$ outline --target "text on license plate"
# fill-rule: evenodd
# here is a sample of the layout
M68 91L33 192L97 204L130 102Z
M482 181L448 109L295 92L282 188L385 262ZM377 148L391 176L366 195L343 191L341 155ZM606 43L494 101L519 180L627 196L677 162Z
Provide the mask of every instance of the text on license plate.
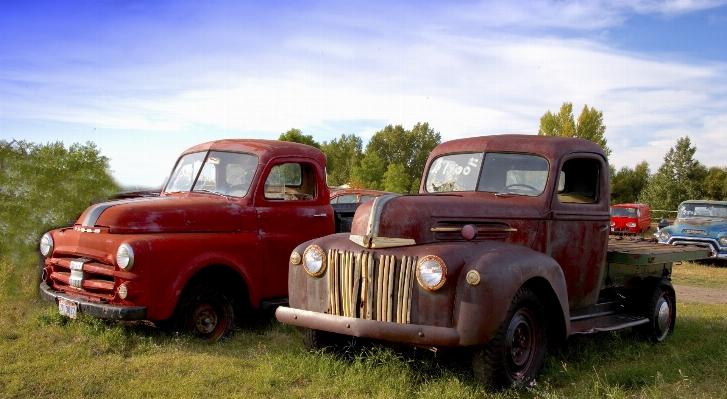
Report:
M75 302L60 298L59 297L58 303L59 309L59 313L61 314L75 319L77 314L77 305Z

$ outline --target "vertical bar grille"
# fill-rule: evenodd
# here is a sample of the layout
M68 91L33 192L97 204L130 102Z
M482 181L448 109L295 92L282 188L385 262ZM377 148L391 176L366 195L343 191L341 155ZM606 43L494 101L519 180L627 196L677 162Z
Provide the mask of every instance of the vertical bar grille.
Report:
M381 256L376 260L372 252L364 251L357 253L332 249L328 253L329 314L373 320L410 324L411 306L411 296L414 278L414 270L418 258L405 256L398 260L393 256Z

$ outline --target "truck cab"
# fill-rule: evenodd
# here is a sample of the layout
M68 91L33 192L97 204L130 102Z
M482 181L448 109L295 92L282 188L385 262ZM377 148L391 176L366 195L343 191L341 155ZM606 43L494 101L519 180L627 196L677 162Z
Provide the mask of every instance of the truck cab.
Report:
M474 373L483 383L500 388L530 380L540 373L548 344L578 334L637 327L654 340L663 340L672 331L675 319L675 297L668 279L672 261L699 255L684 250L677 256L651 254L649 244L622 245L620 250L610 249L609 170L606 156L598 145L582 139L541 136L507 135L470 138L445 142L432 151L425 167L419 195L382 196L361 205L355 215L350 234L336 234L303 243L292 252L289 270L289 307L277 308L276 317L282 322L303 327L303 340L309 350L335 345L343 336L369 338L429 348L460 347L470 350ZM639 291L648 292L647 299Z
M157 196L123 199L93 205L84 211L74 225L50 231L41 238L40 249L45 258L40 289L43 298L58 305L60 314L74 317L80 312L94 317L125 320L146 320L169 325L179 331L187 331L209 340L215 340L233 333L236 318L243 317L245 309L272 306L287 302L287 267L290 253L296 245L313 238L335 233L336 220L325 178L326 158L320 150L301 144L279 141L257 140L219 140L196 145L183 152L176 163L165 186Z

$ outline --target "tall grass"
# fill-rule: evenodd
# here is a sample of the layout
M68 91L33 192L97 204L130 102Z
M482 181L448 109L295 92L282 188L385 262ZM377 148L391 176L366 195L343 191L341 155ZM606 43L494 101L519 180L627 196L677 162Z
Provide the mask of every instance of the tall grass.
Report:
M343 397L414 398L503 398L510 397L533 398L727 398L727 306L679 303L676 331L665 343L654 345L640 341L628 331L572 337L548 356L543 374L533 386L521 391L488 392L473 380L466 357L434 355L427 351L397 350L387 347L369 344L354 348L349 356L305 352L298 329L277 323L268 312L248 322L231 339L210 345L187 337L166 334L149 323L137 322L131 323L109 322L81 316L76 321L60 316L55 307L42 301L32 287L36 278L0 261L0 397L99 398L231 398L264 397L335 398Z

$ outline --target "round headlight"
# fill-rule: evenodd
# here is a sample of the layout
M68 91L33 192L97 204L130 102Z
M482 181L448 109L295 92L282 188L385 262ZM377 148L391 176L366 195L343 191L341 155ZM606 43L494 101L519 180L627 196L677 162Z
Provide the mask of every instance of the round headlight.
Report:
M416 276L419 283L425 289L433 291L438 289L443 285L446 280L446 267L443 260L438 257L433 255L429 255L422 258L419 262L416 271Z
M615 226L615 222L613 221L611 221L610 224L610 226Z
M322 248L316 245L311 245L304 251L303 258L303 264L304 268L308 274L314 277L319 276L324 273L326 266L326 258L325 253Z
M636 227L636 223L631 222L627 222L629 223L626 223L626 226L631 228Z
M721 246L727 247L727 236L724 236L719 238L719 242Z
M659 241L662 241L667 242L670 237L669 233L664 231L660 231L662 232L659 232L659 238L658 236Z
M46 257L48 257L52 255L54 244L53 240L50 234L49 233L45 233L42 237L40 241L40 246L39 244L41 254Z
M134 261L134 254L132 249L130 245L125 243L120 246L119 247L116 254L116 262L119 267L125 270L129 270L132 268Z

